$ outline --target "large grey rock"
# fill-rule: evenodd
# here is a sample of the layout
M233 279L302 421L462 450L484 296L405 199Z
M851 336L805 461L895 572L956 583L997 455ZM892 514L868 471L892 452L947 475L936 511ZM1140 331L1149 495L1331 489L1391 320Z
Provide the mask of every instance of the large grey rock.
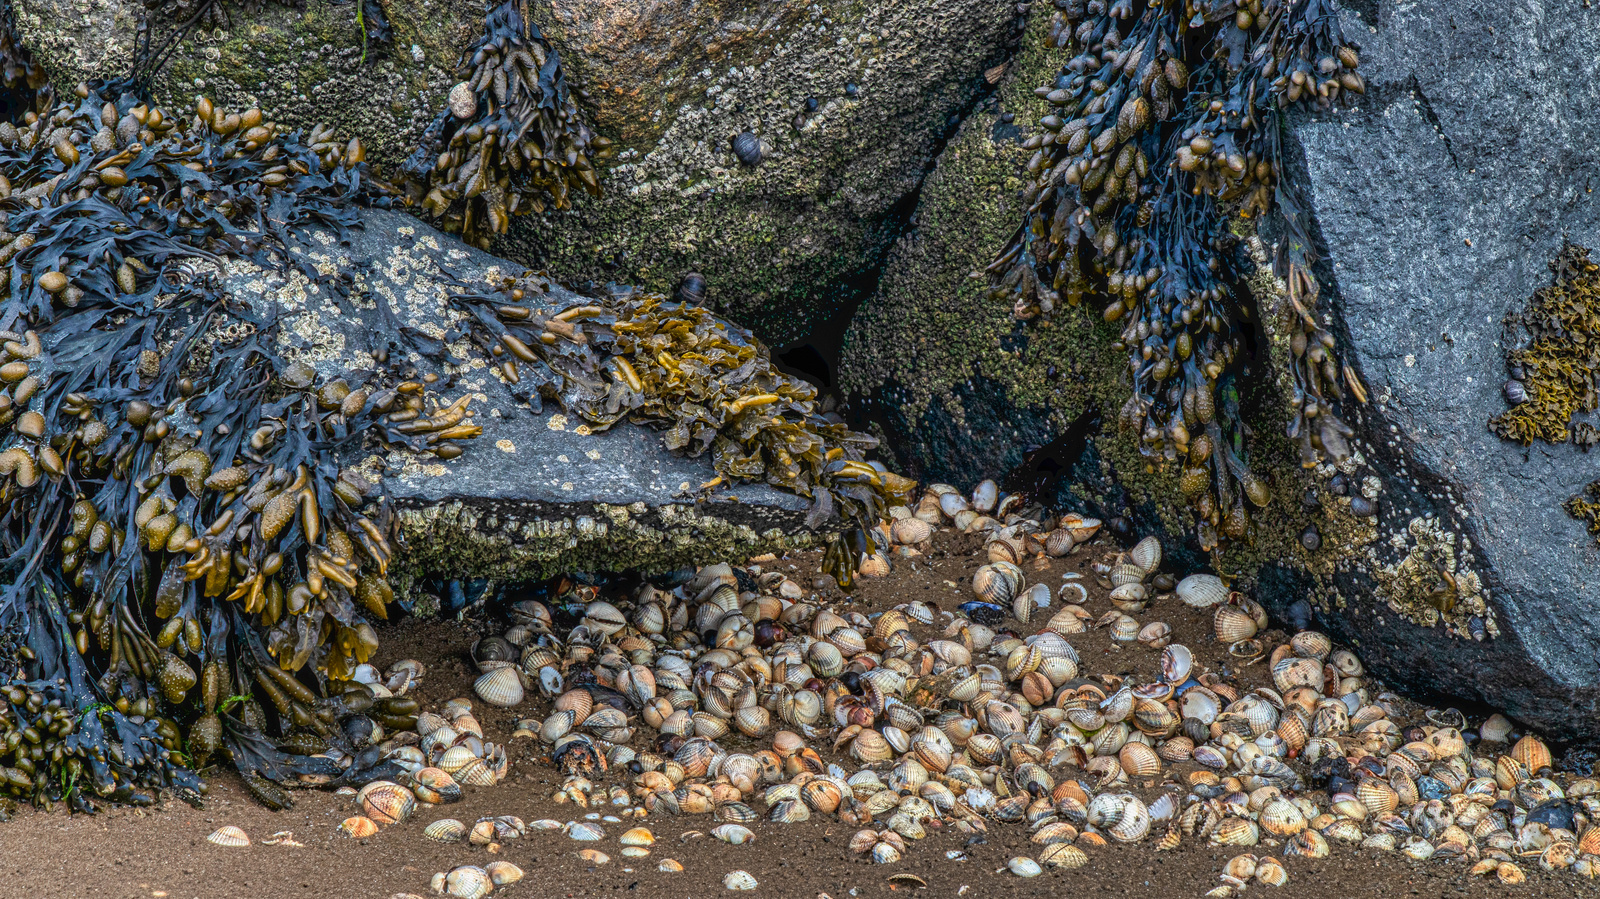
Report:
M1004 62L1020 21L1017 0L873 0L845 5L766 0L730 4L683 0L554 0L523 7L559 50L568 82L590 98L580 106L590 125L619 146L614 166L602 174L603 198L577 197L572 209L519 219L495 252L579 280L599 277L669 291L692 269L706 276L709 301L776 346L840 326L896 236L931 161L973 100L987 90L984 71ZM202 93L229 110L258 104L271 119L299 128L327 122L342 136L362 138L371 162L393 176L456 84L459 54L483 34L483 0L383 0L393 43L363 46L353 2L243 3L225 0L226 26L190 30L152 81L155 98L173 111L188 111ZM132 64L145 0L16 0L20 34L60 88L84 78L124 76ZM758 134L766 149L760 166L741 165L730 140L744 130ZM158 39L172 32L181 16L165 1L150 12Z
M470 392L483 435L465 442L466 453L450 461L400 450L347 460L381 484L397 509L405 549L401 562L404 572L463 577L534 578L569 570L662 570L733 554L751 554L807 544L815 538L803 525L808 501L758 483L719 489L704 502L688 496L715 475L708 457L690 458L666 451L657 432L625 422L597 434L550 403L539 413L513 398L505 382L485 365L480 349L453 333L462 316L446 304L452 277L473 286L522 271L521 267L470 248L400 213L366 210L344 245L329 231L311 231L290 253L328 278L348 278L345 291L309 280L297 264L267 267L235 259L223 262L222 285L229 293L257 308L279 308L279 347L287 359L307 361L328 377L372 367L372 353L394 342L395 332L379 309L382 302L404 325L445 341L444 364L411 354L418 372L440 374L436 392L445 403ZM564 308L578 297L554 284L543 301Z
M1284 437L1288 303L1264 265L1250 280L1265 338L1253 367L1251 465L1270 479L1276 501L1257 515L1255 534L1208 561L1283 615L1304 599L1317 607L1319 625L1360 646L1365 660L1392 688L1492 705L1558 735L1600 737L1600 591L1595 582L1600 546L1560 504L1600 474L1600 461L1567 446L1508 444L1488 431L1487 420L1504 410L1505 351L1501 322L1551 279L1547 265L1567 238L1593 246L1600 238L1600 164L1593 152L1600 113L1600 13L1541 2L1488 19L1466 3L1382 6L1378 20L1346 10L1345 33L1360 42L1369 91L1355 107L1294 121L1290 178L1309 201L1324 260L1317 270L1340 350L1366 383L1371 404L1345 403L1341 413L1357 430L1354 459L1305 471ZM913 230L897 244L878 287L854 320L844 354L843 384L880 423L907 470L964 486L1023 464L1029 447L1055 444L1068 455L1041 461L1059 467L1068 490L1046 498L1133 520L1137 532L1164 534L1168 558L1199 559L1172 469L1149 464L1114 419L1126 395L1125 356L1109 349L1116 335L1092 314L1064 310L1049 326L1019 325L969 273L988 263L1015 226L1026 154L1018 146L1043 109L1033 94L1068 56L1038 49L1043 24L1035 20L997 101L966 120L923 188ZM1096 407L1105 423L1079 458L1074 422ZM1264 264L1274 234L1247 237L1245 249ZM1377 500L1376 519L1352 514L1355 492ZM1440 568L1455 580L1453 606Z
M1559 506L1600 474L1600 461L1569 445L1520 447L1491 435L1485 422L1506 408L1500 389L1506 375L1501 319L1551 280L1547 265L1567 238L1592 247L1600 240L1600 163L1594 137L1600 130L1600 11L1565 3L1531 2L1491 14L1477 3L1376 4L1377 18L1345 13L1346 33L1362 39L1369 91L1357 108L1295 129L1304 155L1303 179L1326 247L1325 285L1334 289L1346 358L1360 370L1374 401L1363 427L1367 460L1382 482L1380 531L1402 539L1377 542L1333 577L1346 607L1328 619L1361 644L1370 662L1399 683L1448 695L1476 698L1564 735L1600 736L1600 545ZM1456 539L1456 552L1470 555L1497 634L1480 641L1437 625L1385 571L1429 541L1428 531Z

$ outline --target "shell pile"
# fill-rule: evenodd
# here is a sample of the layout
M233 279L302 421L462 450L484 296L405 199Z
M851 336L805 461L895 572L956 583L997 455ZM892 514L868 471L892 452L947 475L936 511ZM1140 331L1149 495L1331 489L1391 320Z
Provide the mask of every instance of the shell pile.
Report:
M400 775L396 780L376 779L357 789L345 788L359 808L359 814L340 825L346 834L357 839L375 834L379 827L405 822L421 805L448 804L462 799L464 786L493 786L504 779L509 768L505 747L484 739L484 732L466 699L447 700L438 712L425 712L417 717L416 730L402 731L378 745L385 758ZM424 835L448 843L470 838L475 843L491 842L479 839L479 830L449 819L429 825ZM489 819L489 834L503 839L508 831L518 836L525 830L519 818ZM408 660L395 667L416 666L406 670L420 675L420 664ZM460 826L459 833L449 829L450 825Z
M970 498L937 484L913 507L892 508L883 559L916 559L941 529L983 534L986 558L957 614L917 600L872 616L824 605L813 592L765 563L707 565L669 591L645 584L630 598L588 593L581 623L563 636L553 631L550 609L534 599L515 604L510 630L479 642L477 693L486 702L519 707L535 692L550 702L548 712L518 720L514 737L541 741L567 778L552 798L584 806L607 803L653 814L707 815L727 825L829 816L859 829L849 845L877 863L898 862L936 827L976 834L998 824L1029 828L1039 857L1013 859L1012 872L1078 867L1110 840L1173 849L1186 840L1277 853L1241 856L1212 895L1230 895L1248 883L1286 883L1295 857L1324 857L1339 843L1402 852L1414 859L1464 858L1475 872L1514 882L1528 863L1593 876L1600 861L1600 781L1555 775L1548 747L1531 735L1518 739L1498 715L1473 733L1456 710L1420 712L1367 680L1359 657L1309 629L1273 647L1264 608L1212 575L1163 573L1160 541L1148 537L1124 553L1095 540L1101 522L1081 516L1030 517L986 482ZM1159 654L1159 675L1142 681L1087 669L1072 641L1092 629L1104 629L1128 651ZM1208 609L1226 670L1210 670L1151 610ZM1095 612L1078 574L1068 573L1060 590L1029 581L1025 569L1047 573L1054 558L1082 550L1101 554L1088 567L1109 599ZM625 792L599 785L608 777L627 783Z

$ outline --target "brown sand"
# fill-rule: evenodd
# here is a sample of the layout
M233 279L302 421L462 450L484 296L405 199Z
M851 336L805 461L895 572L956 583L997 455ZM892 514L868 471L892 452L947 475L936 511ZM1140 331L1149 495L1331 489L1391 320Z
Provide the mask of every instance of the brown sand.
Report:
M511 741L512 775L496 788L468 788L464 802L421 808L412 819L360 842L343 836L336 827L355 810L347 799L319 791L298 791L294 808L277 814L255 804L232 775L214 774L203 811L172 800L154 809L112 809L95 816L25 811L0 828L0 897L66 899L384 899L397 891L429 896L433 872L502 857L524 868L527 878L492 894L506 898L730 896L721 879L735 868L753 873L760 885L751 895L805 899L920 895L982 899L1016 896L1198 897L1217 885L1222 864L1237 852L1187 841L1175 852L1157 853L1150 843L1091 849L1088 867L1022 880L1003 870L1007 858L1036 853L1022 826L992 824L984 841L947 830L913 845L898 865L874 866L847 849L854 827L822 815L797 825L752 824L757 840L737 848L697 834L715 826L710 817L650 817L640 822L603 825L607 838L597 844L577 844L558 832L537 832L503 845L497 856L467 844L439 845L421 837L424 825L445 816L471 822L494 813L572 821L585 810L548 799L560 778L532 741ZM1344 899L1500 895L1600 897L1600 887L1570 873L1546 874L1531 857L1523 866L1529 881L1518 888L1468 876L1466 861L1414 863L1401 856L1335 845L1328 860L1284 859L1291 878L1280 894L1298 899ZM429 666L421 697L425 708L469 692L472 669L465 652L481 628L472 624L409 621L384 629L383 661L415 657ZM901 566L886 580L865 583L854 600L868 613L912 599L928 599L950 609L967 598L971 572L982 562L971 538L942 536L925 564ZM1211 636L1208 616L1168 600L1136 617L1168 621L1202 666L1232 672L1234 663ZM1118 647L1102 632L1074 636L1086 671L1152 677L1158 654L1144 646ZM533 699L514 712L478 709L490 739L505 740L513 717L546 714L543 700ZM641 822L658 836L651 858L622 858L616 837ZM1029 570L1029 578L1058 586L1064 571L1082 570L1105 550L1090 546L1042 571ZM204 839L224 823L242 827L254 842L245 849L224 849ZM805 585L814 574L817 559L811 553L779 563ZM609 864L591 868L576 856L581 848L597 848L613 857ZM262 839L287 830L303 846L263 845ZM1088 609L1098 615L1110 606L1091 582ZM657 861L671 857L683 863L684 873L660 873ZM903 872L923 879L926 889L888 880ZM1276 895L1274 888L1252 885L1250 895ZM1265 844L1249 851L1265 856L1278 850ZM947 852L965 851L968 860L951 861ZM1266 673L1252 671L1243 680L1256 683ZM626 783L625 776L613 773L605 783Z

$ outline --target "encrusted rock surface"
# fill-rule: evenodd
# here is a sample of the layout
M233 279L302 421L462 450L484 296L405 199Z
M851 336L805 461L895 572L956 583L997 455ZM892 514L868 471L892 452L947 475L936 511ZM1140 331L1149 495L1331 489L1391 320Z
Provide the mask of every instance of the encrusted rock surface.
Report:
M550 267L570 280L613 279L667 292L690 270L705 274L709 302L776 346L809 336L849 310L897 234L932 159L987 83L983 72L1005 61L1019 21L1015 0L927 0L857 3L764 1L740 4L558 0L528 10L559 48L572 85L590 94L583 112L600 133L621 145L616 164L602 179L604 198L579 198L573 210L520 220L495 249L506 257ZM469 0L391 0L382 4L395 36L389 45L362 45L353 4L308 0L302 9L274 2L226 5L227 27L192 31L154 81L155 95L172 109L187 109L201 93L230 109L259 104L270 116L290 125L332 124L343 135L361 137L373 163L392 172L409 153L453 86L459 53L482 33L483 5ZM89 76L124 76L132 63L142 0L17 0L20 31L60 87ZM731 151L731 138L748 129L764 146L759 166L742 165ZM155 12L158 38L175 25Z
M1569 444L1521 447L1490 434L1486 421L1504 410L1505 352L1521 335L1502 331L1503 316L1523 309L1531 293L1550 283L1549 264L1566 238L1591 247L1600 241L1600 162L1594 155L1594 135L1600 128L1600 11L1557 3L1534 3L1509 16L1484 17L1476 7L1451 3L1428 7L1383 4L1375 17L1346 13L1347 33L1364 35L1363 66L1372 65L1367 98L1337 119L1298 126L1307 187L1326 248L1325 284L1335 289L1347 358L1359 367L1373 401L1367 451L1381 480L1380 531L1453 535L1458 553L1469 544L1500 635L1483 641L1445 637L1439 627L1420 628L1409 619L1429 619L1430 608L1407 607L1400 585L1356 567L1334 578L1351 605L1340 618L1345 633L1362 640L1364 658L1377 662L1402 682L1452 695L1476 696L1519 717L1571 734L1600 735L1600 581L1600 546L1560 505L1600 474L1600 461ZM1375 580L1378 600L1358 600Z
M1002 0L918 0L854 4L761 2L727 5L680 0L651 4L563 1L552 6L549 33L570 60L576 82L594 95L593 116L600 131L623 144L600 201L579 198L571 212L521 219L513 227L511 256L538 258L563 275L620 279L668 290L689 270L705 275L709 302L777 347L842 322L856 298L854 280L872 273L897 235L906 210L943 140L985 86L984 71L1004 62L1015 29L1016 5ZM759 165L742 165L731 149L731 138L748 130L764 145Z
M1258 516L1252 543L1231 545L1216 561L1282 615L1302 598L1392 683L1415 691L1484 702L1560 735L1600 736L1600 590L1594 582L1600 547L1560 504L1600 475L1600 464L1571 445L1519 447L1489 433L1487 420L1505 409L1502 318L1551 280L1547 265L1567 238L1590 246L1600 240L1599 165L1591 153L1600 100L1598 13L1588 10L1492 22L1447 4L1446 10L1383 6L1380 20L1345 11L1345 32L1360 39L1369 92L1353 108L1298 123L1293 180L1311 205L1325 260L1318 273L1343 354L1366 383L1370 404L1344 403L1341 414L1358 430L1350 462L1303 471L1283 436L1289 306L1264 264L1247 286L1260 305L1260 356L1242 406L1253 429L1251 466L1270 473L1275 502ZM1104 515L1129 515L1182 541L1189 524L1169 470L1149 466L1115 424L1126 358L1107 349L1115 335L1094 312L1068 311L1046 326L1019 326L969 273L983 268L1013 229L1025 155L1003 113L1024 127L1040 113L1031 89L1046 82L1065 57L1035 52L1034 23L995 109L983 109L964 124L924 189L911 232L892 254L877 293L864 304L845 348L842 381L881 425L908 469L963 485L1023 461L1026 449L1060 438L1083 410L1098 406L1103 423L1077 467L1073 499ZM1240 225L1243 248L1265 264L1274 234ZM1376 504L1376 518L1352 513L1357 495Z
M271 0L248 4L224 1L226 28L195 27L172 51L165 66L153 75L152 90L158 103L171 110L191 110L196 97L204 94L229 110L257 105L277 121L303 129L320 122L332 125L343 135L361 137L372 160L395 166L409 153L455 83L454 70L460 51L483 32L483 6L476 0L402 0L382 4L394 34L392 44L363 46L353 4L310 0L296 7ZM178 22L169 9L146 10L143 0L20 0L14 4L20 34L59 88L69 88L82 78L127 76L134 63L140 17L150 15L156 44L175 31Z
M451 277L476 285L495 275L518 275L521 267L469 248L401 213L369 210L344 246L329 232L312 232L293 253L313 265L329 284L314 283L294 265L263 270L248 262L230 259L221 273L223 287L243 302L280 306L280 348L288 359L308 361L326 375L372 367L372 352L388 347L396 335L381 306L405 325L444 342L444 365L413 356L418 375L438 374L434 389L446 402L469 392L482 435L465 443L466 453L450 461L403 452L385 452L349 461L381 485L395 505L406 548L399 563L404 571L451 576L533 578L570 570L662 570L732 553L758 553L814 540L803 524L806 501L763 485L736 485L698 503L691 495L715 475L708 458L692 459L666 451L656 431L626 423L595 433L551 403L538 414L512 397L496 370L486 366L481 351L453 331L461 314L446 307ZM548 302L569 306L572 294L552 284ZM335 279L347 282L344 290L330 289Z

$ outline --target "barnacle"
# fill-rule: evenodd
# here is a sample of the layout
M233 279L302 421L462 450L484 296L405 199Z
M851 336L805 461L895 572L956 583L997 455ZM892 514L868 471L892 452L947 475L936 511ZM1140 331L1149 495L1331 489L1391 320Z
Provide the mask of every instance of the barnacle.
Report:
M488 11L484 35L464 52L459 65L460 80L400 172L410 199L439 221L439 227L485 249L493 237L506 231L513 215L568 207L571 190L585 190L598 197L600 189L595 163L609 153L610 141L593 133L583 121L565 78L557 50L545 39L537 25L524 17L516 0L508 0Z
M1107 0L1058 0L1048 39L1052 46L1076 50L1053 83L1037 90L1055 107L1024 145L1033 151L1024 222L990 268L997 298L1012 302L1018 319L1047 317L1060 307L1103 296L1105 320L1124 323L1119 346L1129 352L1133 391L1119 419L1140 436L1142 451L1181 468L1180 484L1195 508L1202 545L1249 536L1249 508L1270 501L1267 485L1250 471L1234 381L1240 367L1240 332L1253 313L1237 289L1241 273L1229 221L1272 214L1282 217L1287 237L1273 266L1290 288L1294 385L1289 433L1309 466L1323 453L1338 460L1348 454L1349 429L1332 411L1346 387L1361 399L1360 382L1333 357L1333 336L1317 318L1317 287L1309 273L1309 246L1296 198L1279 177L1281 111L1296 103L1328 107L1345 95L1364 92L1356 49L1344 40L1329 0L1201 0L1178 4Z
M696 305L674 302L660 295L613 287L606 294L563 309L539 305L544 278L530 274L505 280L490 292L455 294L450 301L469 316L473 337L520 399L538 409L547 398L583 418L592 429L602 430L625 418L662 428L665 447L694 457L709 452L719 479L760 480L813 500L807 524L815 526L836 514L854 527L829 548L827 568L846 587L863 552L870 552L866 536L893 500L903 501L911 483L865 457L878 441L848 428L836 414L824 411L813 386L774 368L765 347L748 333Z

